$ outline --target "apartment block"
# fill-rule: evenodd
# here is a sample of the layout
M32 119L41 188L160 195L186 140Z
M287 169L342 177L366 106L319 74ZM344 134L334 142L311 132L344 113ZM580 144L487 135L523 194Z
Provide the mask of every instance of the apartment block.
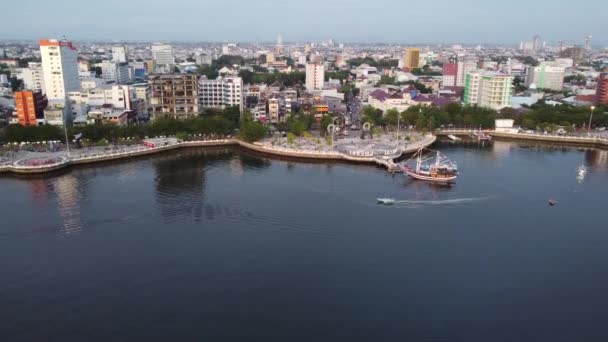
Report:
M203 76L199 81L199 88L200 106L202 109L209 108L223 109L234 106L238 107L242 114L244 107L243 84L242 78L229 76L227 77L219 77L214 80L210 80Z
M510 105L512 90L512 85L513 77L499 72L483 71L475 71L467 74L465 84L464 105L477 105L481 107L485 107L497 110L501 109Z
M19 91L14 93L15 101L15 106L17 111L19 124L23 126L33 126L37 125L38 120L44 120L44 110L47 105L47 100L41 91Z

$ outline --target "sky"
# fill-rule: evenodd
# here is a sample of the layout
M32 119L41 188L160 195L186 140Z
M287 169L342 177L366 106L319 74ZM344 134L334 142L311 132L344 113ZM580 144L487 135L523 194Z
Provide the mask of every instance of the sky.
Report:
M608 45L608 28L606 24L605 0L511 0L507 1L487 0L437 0L419 1L397 0L140 0L21 0L4 2L1 7L4 12L11 14L0 19L0 39L25 39L58 38L64 35L73 40L118 40L246 42L251 41L265 42L274 41L281 33L285 42L319 41L331 38L339 42L384 43L414 44L419 43L516 44L538 34L551 45L560 39L583 44L585 36L592 35L594 44Z

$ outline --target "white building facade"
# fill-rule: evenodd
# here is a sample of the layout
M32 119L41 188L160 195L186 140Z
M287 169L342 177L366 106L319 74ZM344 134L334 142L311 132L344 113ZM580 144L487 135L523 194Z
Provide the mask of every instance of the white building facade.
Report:
M554 66L544 63L536 67L528 66L527 71L526 85L529 87L533 84L535 84L537 89L546 89L558 91L562 91L565 74L565 68L558 66Z
M68 92L80 90L80 83L78 71L77 51L71 42L67 41L49 40L40 40L40 48L45 92L49 101L66 101Z
M513 77L499 72L483 71L475 71L467 74L465 82L464 105L477 105L481 107L485 107L497 110L501 109L510 105L512 93L512 85Z
M316 63L310 63L306 65L306 86L307 90L319 90L323 89L325 76L324 78L324 65Z
M210 80L204 77L199 80L199 103L202 108L213 108L222 109L234 106L239 107L240 112L242 113L244 108L243 85L243 80L239 77L219 77L214 80Z

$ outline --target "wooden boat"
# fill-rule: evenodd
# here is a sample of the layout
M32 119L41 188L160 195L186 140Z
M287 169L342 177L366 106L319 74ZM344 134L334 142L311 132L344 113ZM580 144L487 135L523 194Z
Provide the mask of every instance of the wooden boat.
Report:
M420 148L404 166L404 172L414 179L436 183L449 183L454 182L457 178L458 169L456 164L443 155L438 151L429 150L425 148ZM407 163L414 158L416 159L416 164L414 168L410 167ZM425 151L435 152L430 156L424 156Z

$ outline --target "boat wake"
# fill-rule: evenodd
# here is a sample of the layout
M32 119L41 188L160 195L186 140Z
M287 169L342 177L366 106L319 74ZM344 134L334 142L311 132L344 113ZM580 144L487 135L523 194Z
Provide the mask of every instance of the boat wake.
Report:
M395 200L394 204L400 204L416 206L431 205L454 205L467 204L486 201L491 199L494 197L488 196L486 197L482 197L460 198L456 199L436 200Z

